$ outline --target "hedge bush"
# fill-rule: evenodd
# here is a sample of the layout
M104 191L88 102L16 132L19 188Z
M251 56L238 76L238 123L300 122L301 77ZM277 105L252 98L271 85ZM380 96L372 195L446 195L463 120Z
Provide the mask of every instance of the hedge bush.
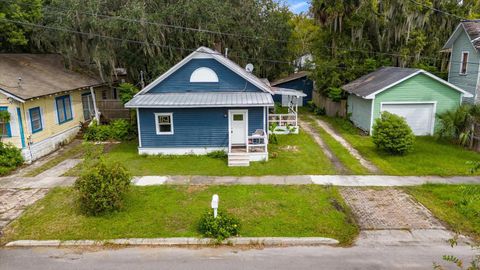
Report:
M372 139L377 148L384 150L392 154L398 154L402 155L407 153L413 150L413 146L415 139L415 137L411 129L403 118L397 115L387 112L383 112L380 118L376 119L376 120L373 126Z
M21 154L21 150L13 145L11 144L7 144L0 142L0 175L5 175L7 174L19 166L23 164L24 160Z
M85 170L75 183L74 187L78 194L80 206L81 208L86 214L95 216L120 209L123 203L124 198L129 189L131 180L131 176L127 169L118 163L107 163L101 159L99 161L87 170Z
M233 236L238 236L240 231L240 225L239 221L235 218L231 217L223 211L219 211L215 219L213 215L213 210L209 210L204 214L200 220L199 225L199 232L204 236L210 238L214 238L219 241L220 241Z
M130 140L135 138L135 127L126 120L122 119L112 121L109 125L98 125L96 121L92 122L92 123L84 132L84 139L88 141L107 141L112 140L121 141Z

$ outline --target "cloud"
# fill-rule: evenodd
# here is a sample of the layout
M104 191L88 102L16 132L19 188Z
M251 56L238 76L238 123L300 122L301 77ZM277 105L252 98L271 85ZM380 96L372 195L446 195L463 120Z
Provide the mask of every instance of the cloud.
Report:
M304 8L308 6L308 2L302 1L304 2L301 2L293 4L290 5L290 10L293 12L300 12L306 9Z

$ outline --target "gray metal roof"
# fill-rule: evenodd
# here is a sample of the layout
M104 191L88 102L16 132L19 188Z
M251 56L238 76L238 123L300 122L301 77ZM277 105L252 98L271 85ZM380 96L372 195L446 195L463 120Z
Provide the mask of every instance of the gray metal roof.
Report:
M268 106L273 106L274 102L271 94L263 92L190 92L186 93L171 93L149 94L137 95L124 106L128 108L187 108L210 107L245 107Z
M358 96L365 97L399 81L415 73L420 71L420 69L405 68L393 67L383 67L378 70L361 77L343 86L342 85L342 89L350 93L354 94Z
M272 87L272 91L273 90L275 95L280 95L293 96L302 97L306 97L307 95L301 91L293 89L288 88Z

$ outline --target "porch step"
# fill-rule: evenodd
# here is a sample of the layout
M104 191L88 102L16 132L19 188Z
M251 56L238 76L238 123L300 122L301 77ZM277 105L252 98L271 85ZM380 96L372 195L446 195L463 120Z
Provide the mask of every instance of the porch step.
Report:
M249 166L250 164L250 157L248 154L240 153L232 153L228 154L228 165L229 167L238 166Z

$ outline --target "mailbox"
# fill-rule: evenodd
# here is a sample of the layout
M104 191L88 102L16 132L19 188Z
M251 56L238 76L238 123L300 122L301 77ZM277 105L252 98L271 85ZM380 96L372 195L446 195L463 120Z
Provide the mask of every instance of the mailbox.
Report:
M217 216L217 212L219 201L219 196L216 194L215 193L212 197L211 205L211 209L212 207L214 211L214 218L218 217Z

